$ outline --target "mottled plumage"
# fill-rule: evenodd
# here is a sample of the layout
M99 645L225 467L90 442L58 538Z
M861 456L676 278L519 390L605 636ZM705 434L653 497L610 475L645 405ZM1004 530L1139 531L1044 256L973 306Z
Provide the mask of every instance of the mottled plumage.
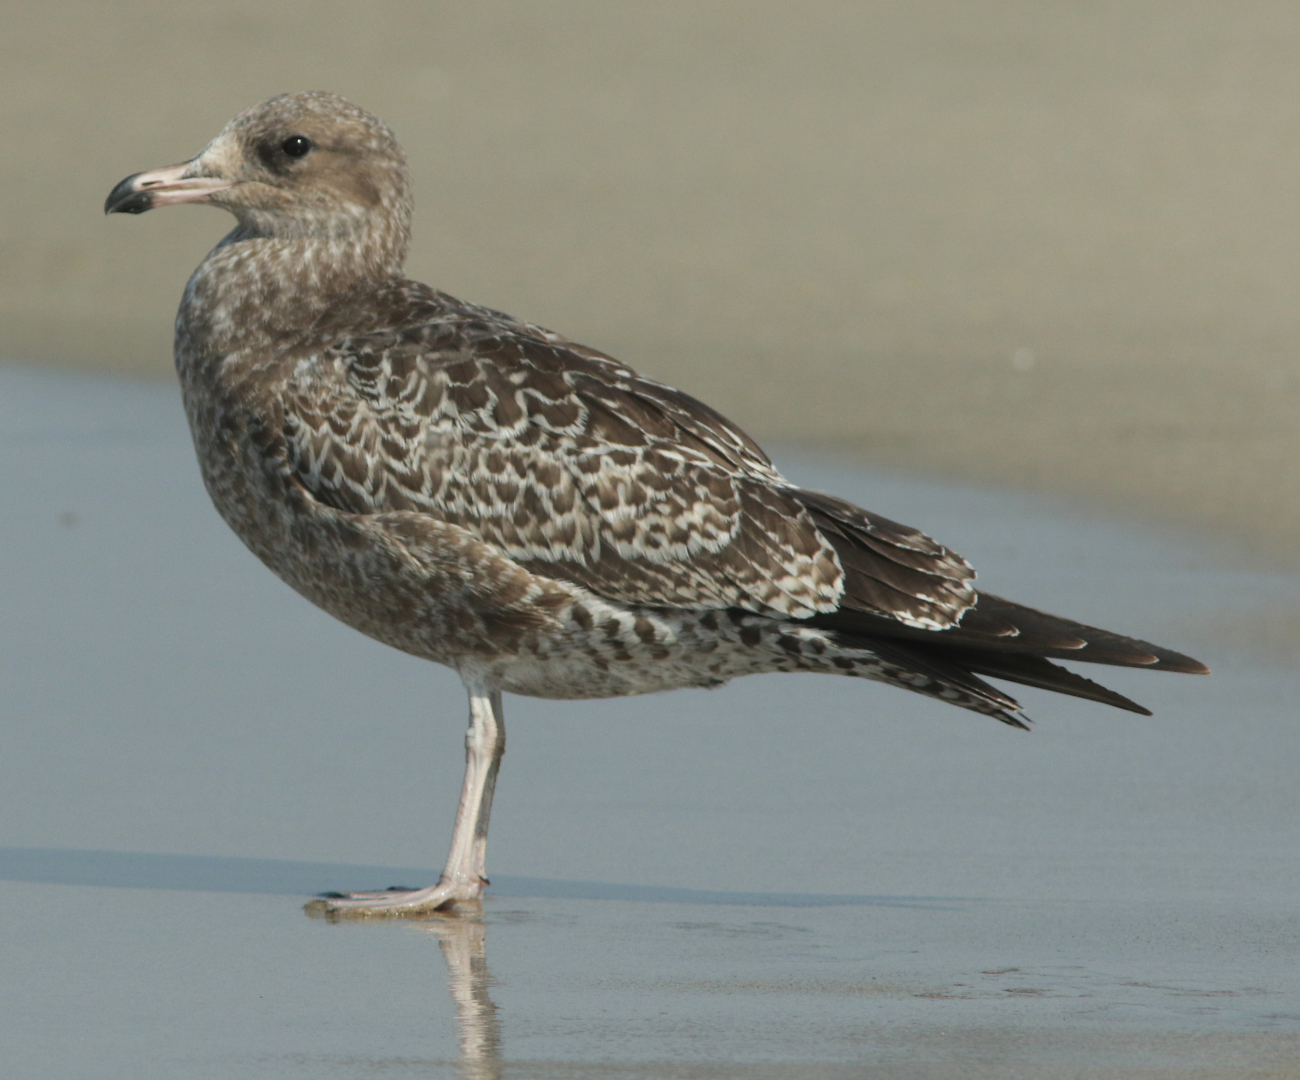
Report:
M1205 670L1185 656L976 593L971 566L924 535L828 495L790 485L749 437L707 406L594 350L493 310L460 301L402 276L410 219L409 179L399 146L383 124L335 96L313 92L275 98L236 118L196 159L126 179L110 195L107 209L137 212L171 202L204 201L225 207L240 221L190 278L177 320L176 362L204 479L217 509L245 543L286 582L337 617L380 641L457 669L471 695L470 765L450 861L441 885L409 895L370 894L331 902L340 911L410 910L479 895L488 810L501 746L500 691L555 698L603 697L720 683L742 674L785 670L847 674L884 681L1024 726L1017 702L978 677L988 675L1144 711L1126 699L1051 663L1048 656L1185 671Z

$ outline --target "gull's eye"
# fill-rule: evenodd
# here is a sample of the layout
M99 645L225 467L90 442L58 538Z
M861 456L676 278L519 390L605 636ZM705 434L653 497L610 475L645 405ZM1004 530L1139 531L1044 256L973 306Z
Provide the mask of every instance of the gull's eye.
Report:
M281 150L288 156L296 159L304 157L313 147L313 143L306 137L299 135L292 135L281 144Z

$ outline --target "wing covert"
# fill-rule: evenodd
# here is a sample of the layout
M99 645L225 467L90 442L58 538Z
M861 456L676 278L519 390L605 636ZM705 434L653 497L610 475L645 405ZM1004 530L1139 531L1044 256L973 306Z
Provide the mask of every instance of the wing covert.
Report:
M712 409L599 353L484 309L462 307L407 327L337 341L299 363L284 393L288 466L315 498L349 512L420 511L465 528L532 570L576 583L612 600L652 606L743 609L795 619L835 611L844 601L917 626L949 625L969 603L969 567L917 532L869 527L869 516L846 503L800 491L785 481L756 443Z

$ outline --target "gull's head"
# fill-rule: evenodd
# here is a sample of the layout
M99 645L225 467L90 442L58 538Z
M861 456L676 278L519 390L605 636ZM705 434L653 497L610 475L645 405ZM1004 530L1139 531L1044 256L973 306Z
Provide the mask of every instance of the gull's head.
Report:
M140 213L156 207L187 202L211 204L230 211L239 220L245 235L342 241L379 240L384 247L396 246L404 254L411 213L410 179L404 155L391 131L374 117L336 95L323 92L302 92L276 96L235 117L196 157L176 165L132 175L114 187L105 204L105 213Z

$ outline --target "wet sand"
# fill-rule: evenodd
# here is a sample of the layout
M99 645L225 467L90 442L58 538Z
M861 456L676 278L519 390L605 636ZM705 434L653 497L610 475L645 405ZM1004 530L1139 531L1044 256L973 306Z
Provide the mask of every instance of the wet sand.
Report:
M0 594L6 750L0 761L0 872L7 977L0 981L0 1039L12 1074L117 1078L393 1076L667 1078L1290 1080L1300 1059L1300 856L1296 827L1297 671L1256 628L1300 605L1300 577L1248 564L1176 533L1100 520L1057 498L915 482L777 449L791 475L927 529L974 560L991 591L1192 652L1215 668L1209 679L1094 668L1087 671L1156 710L1149 719L1024 689L1032 735L922 698L848 679L763 676L704 691L587 704L507 700L509 738L489 855L494 887L480 910L454 920L333 925L304 916L300 904L317 890L426 883L443 855L460 779L464 694L452 673L381 648L314 610L260 568L205 503L175 390L166 384L0 368Z
M1295 301L1300 275L1300 67L1300 8L1263 1L1057 5L1018 0L783 4L670 1L624 8L587 0L523 3L316 2L72 3L13 6L0 47L1 136L14 151L0 161L0 356L168 376L172 314L185 277L226 226L221 214L188 208L131 220L101 218L103 196L122 175L194 154L231 115L273 92L318 86L343 92L390 121L409 150L418 182L413 275L599 346L711 402L764 440L838 447L868 463L942 478L1040 490L1203 529L1292 567L1300 557L1300 330Z

